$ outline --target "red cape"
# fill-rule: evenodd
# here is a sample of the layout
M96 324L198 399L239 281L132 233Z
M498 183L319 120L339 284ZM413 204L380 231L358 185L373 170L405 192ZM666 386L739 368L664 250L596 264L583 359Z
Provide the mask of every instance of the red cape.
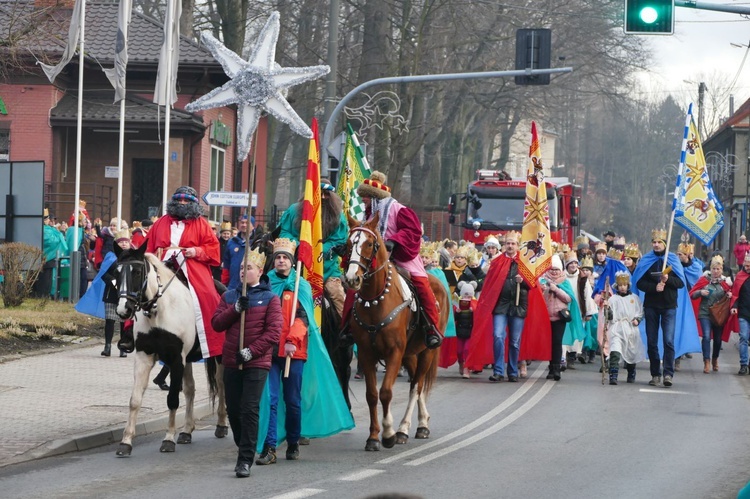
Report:
M208 345L208 353L211 357L221 355L224 341L224 334L215 332L211 324L211 320L220 300L220 295L216 291L210 266L216 266L220 263L219 243L212 229L206 220L202 218L188 219L184 221L186 226L180 240L179 245L184 248L195 247L197 252L196 257L186 259L187 275L189 283L197 295L206 335L205 339ZM171 248L171 224L174 219L169 215L164 215L155 222L150 231L147 240L147 252L157 254L157 250Z
M703 334L701 323L698 318L699 314L699 309L702 298L692 298L693 293L702 289L711 282L704 276L701 276L693 287L689 292L689 296L691 297L691 303L696 319L698 331L699 334L702 338ZM731 329L726 329L726 323L722 335L723 342L728 342L730 338ZM722 287L725 292L729 292L731 287L724 282L722 282ZM729 323L732 317L726 322Z
M734 308L736 302L739 296L740 290L750 274L747 273L740 269L735 278L732 288L732 296L730 302L730 308ZM733 315L731 313L724 327L723 338L727 337L733 332L739 332L739 328L738 315Z
M465 364L470 370L481 370L484 365L494 364L493 333L493 311L499 298L513 259L501 255L491 262L477 306L469 347L469 351ZM551 325L545 303L540 289L535 285L528 293L528 308L521 339L519 360L549 360L551 356Z

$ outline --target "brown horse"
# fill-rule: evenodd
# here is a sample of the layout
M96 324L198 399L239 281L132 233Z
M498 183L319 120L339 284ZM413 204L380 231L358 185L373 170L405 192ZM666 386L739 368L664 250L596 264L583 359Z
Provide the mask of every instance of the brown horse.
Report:
M383 412L383 446L387 448L407 442L414 407L418 404L418 427L414 438L425 439L429 437L429 416L426 405L426 398L437 375L439 349L430 350L425 347L425 335L416 304L416 296L402 276L395 270L377 227L379 217L377 213L373 220L362 224L349 216L350 231L347 244L347 265L344 279L348 287L357 292L349 319L349 325L358 347L359 364L364 372L366 383L366 397L370 414L370 434L365 447L366 452L380 450L377 402L379 397ZM408 405L397 431L394 431L391 407L393 384L402 365L407 369L411 385ZM444 287L436 277L428 274L433 291L438 301L440 313L440 330L444 331L450 311L448 297ZM387 368L378 394L376 374L378 360L383 360Z

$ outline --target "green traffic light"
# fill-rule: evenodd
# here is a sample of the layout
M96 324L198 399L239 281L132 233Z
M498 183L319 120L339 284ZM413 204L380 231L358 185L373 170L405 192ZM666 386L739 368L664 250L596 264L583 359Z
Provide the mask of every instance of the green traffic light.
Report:
M641 9L639 16L642 21L647 24L652 24L657 21L659 16L657 10L650 6L648 6Z

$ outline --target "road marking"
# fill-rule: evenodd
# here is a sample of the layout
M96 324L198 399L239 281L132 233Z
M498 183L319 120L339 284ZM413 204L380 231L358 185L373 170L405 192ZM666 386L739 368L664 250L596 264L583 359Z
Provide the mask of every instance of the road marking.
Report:
M529 377L529 381L526 382L500 405L474 421L459 429L445 436L411 449L405 451L391 457L376 462L376 464L388 464L410 456L419 452L425 451L454 439L472 430L490 420L507 409L531 389L535 383L547 369L540 364L536 371Z
M514 422L536 405L551 389L556 382L550 380L544 383L538 392L519 408L502 420L483 431L465 440L420 458L403 464L407 466L417 466L428 462L470 445L488 436L493 434Z
M269 499L300 499L312 496L326 491L323 489L301 489L296 491L288 493L275 496Z
M339 480L344 481L356 481L365 479L374 476L378 475L385 472L385 470L375 469L368 469L370 470L365 470L358 472L339 478Z
M648 388L641 388L639 391L642 393L651 393L670 394L674 394L689 395L690 393L688 392L673 390L669 388L652 389Z

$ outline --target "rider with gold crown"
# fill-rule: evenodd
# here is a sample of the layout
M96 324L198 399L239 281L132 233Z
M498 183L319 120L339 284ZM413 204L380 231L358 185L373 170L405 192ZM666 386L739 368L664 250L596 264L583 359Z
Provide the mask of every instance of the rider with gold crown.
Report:
M378 228L393 261L399 266L410 272L412 281L422 307L429 323L425 343L428 348L437 348L442 344L443 334L438 328L439 313L435 296L430 286L428 277L419 254L422 232L421 223L415 212L392 198L390 187L386 185L386 177L384 173L374 170L370 177L358 185L357 192L366 206L365 216L368 221L378 212L379 218ZM344 309L344 317L348 317L354 295L349 292ZM351 331L345 327L342 340L351 342Z

